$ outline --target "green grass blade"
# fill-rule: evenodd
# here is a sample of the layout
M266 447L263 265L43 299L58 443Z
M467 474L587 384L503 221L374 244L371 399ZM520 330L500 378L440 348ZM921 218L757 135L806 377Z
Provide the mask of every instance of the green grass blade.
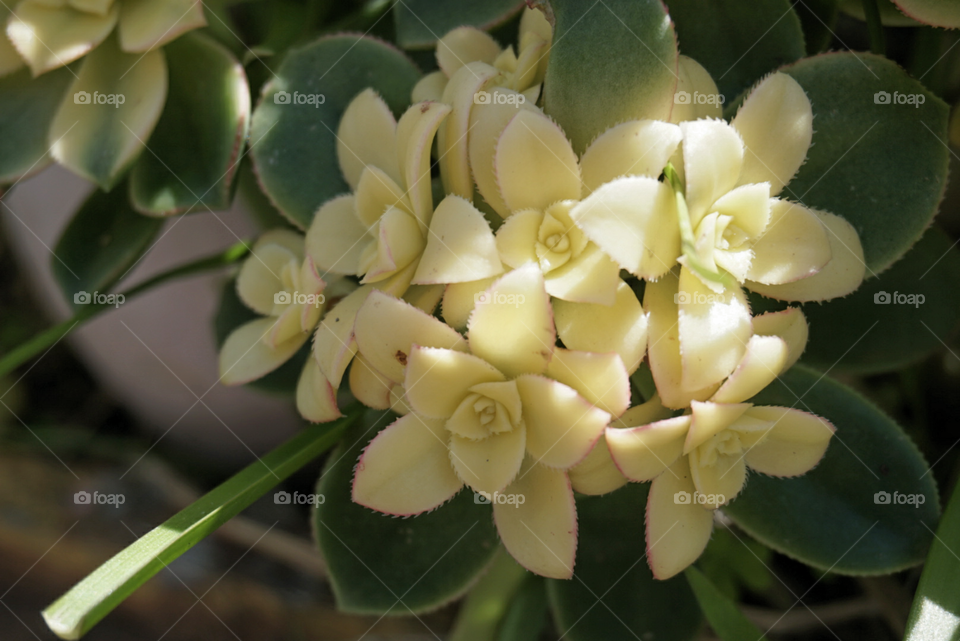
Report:
M766 637L740 610L736 604L723 595L709 579L693 566L685 570L685 575L699 603L702 610L714 632L724 641L766 641Z

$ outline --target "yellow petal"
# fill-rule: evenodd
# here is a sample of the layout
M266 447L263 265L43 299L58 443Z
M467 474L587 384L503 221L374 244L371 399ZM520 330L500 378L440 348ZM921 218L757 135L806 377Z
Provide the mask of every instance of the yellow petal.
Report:
M652 482L648 497L646 515L646 539L648 564L655 578L665 580L675 576L698 559L708 543L713 525L713 512L694 503L692 497L696 490L686 457L681 457L671 467L669 471L660 475Z
M779 195L784 185L788 183L805 160L812 139L813 127L813 117L811 105L802 87L786 73L776 72L762 80L745 99L732 123L741 135L746 150L739 184L770 182L772 195Z
M610 415L589 403L573 389L559 382L533 375L523 375L517 379L517 385L523 404L523 414L527 432L527 451L540 463L549 467L567 469L581 461L594 445L610 420Z
M355 321L359 310L373 288L369 285L360 287L342 299L326 313L314 335L313 348L314 355L320 366L321 370L335 388L339 388L344 372L358 349L354 331Z
M606 439L611 455L619 470L630 480L643 482L648 481L663 473L681 456L685 437L691 424L691 417L687 415L667 419L636 427L624 429L611 426L606 429Z
M280 277L284 268L291 262L299 262L293 253L280 245L270 243L266 244L256 243L251 256L244 261L237 278L237 292L241 300L251 309L264 316L271 315L275 304L275 295L285 289Z
M524 457L526 436L523 425L510 431L492 435L480 440L475 440L451 434L449 438L450 458L453 467L460 479L475 491L490 494L502 491L518 474Z
M771 208L770 189L767 183L741 185L737 187L720 197L714 204L712 209L721 215L730 216L734 225L752 239L759 237L770 226Z
M433 211L432 194L432 186L430 176L431 152L434 137L443 120L451 112L451 106L442 103L428 102L411 106L403 115L397 125L397 148L400 172L404 181L397 183L406 188L406 193L415 215L424 231Z
M484 296L484 292L495 282L496 278L492 277L471 282L450 284L445 287L441 307L442 317L449 325L459 330L466 329L469 318L475 307L477 299Z
M114 0L69 0L68 4L73 7L81 11L89 13L94 13L98 15L106 15L111 7L114 3Z
M106 39L116 25L119 13L118 3L104 16L82 12L70 7L52 8L34 0L25 0L17 4L7 23L6 30L7 37L35 76L67 64L85 55Z
M481 212L465 199L450 194L441 201L434 213L430 223L426 246L413 282L430 284L443 283L468 282L495 276L503 272L503 267L499 259L496 241L488 223Z
M657 179L679 145L682 137L680 128L668 123L650 120L636 120L626 122L613 127L598 136L586 150L580 161L583 178L583 193L584 197L605 183L622 176L644 176Z
M763 440L748 451L745 456L746 464L752 469L767 475L782 477L790 477L804 474L817 465L825 453L835 429L833 425L824 419L809 413L794 409L781 407L757 406L748 411L748 416L775 423Z
M321 371L315 358L311 355L307 360L299 378L296 390L296 403L298 411L303 418L314 423L327 422L334 420L342 416L337 405L336 392Z
M719 383L735 370L743 355L752 332L751 318L748 302L740 286L727 287L723 293L718 294L707 288L693 272L684 267L680 273L678 327L683 369L681 383L685 390L699 390Z
M492 64L500 52L500 47L493 38L484 32L473 27L463 26L452 30L443 36L437 43L436 58L440 68L450 79L462 67L472 62L483 62L487 64Z
M327 201L317 212L306 235L306 251L320 270L333 273L355 275L358 271L362 252L373 239L356 215L354 195L347 194Z
M382 216L377 229L376 256L373 262L367 267L361 283L377 282L394 275L397 271L413 264L420 256L425 246L425 241L416 218L407 212L391 206ZM360 269L366 266L361 262Z
M496 147L494 166L499 191L507 208L511 211L530 209L545 210L549 205L562 200L574 200L579 198L581 190L580 171L576 155L562 130L546 116L532 111L520 111L503 130Z
M361 353L356 355L350 368L349 379L350 391L359 401L368 407L383 410L390 408L392 403L391 392L397 384L375 370Z
M703 402L692 401L691 406L692 417L689 430L684 443L683 453L687 454L728 428L752 406L748 403L741 403L737 404L729 403Z
M140 53L158 48L177 38L188 31L206 26L201 0L122 0L118 29L121 48L128 53Z
M423 415L435 418L449 418L459 406L472 387L481 383L504 381L505 377L492 366L476 356L455 350L425 347L415 344L408 355L404 383L408 401L414 410Z
M548 54L549 48L548 41L531 42L527 46L522 48L521 53L513 73L513 79L509 86L513 89L519 91L524 91L542 82L543 76L541 64Z
M675 196L669 187L653 178L636 176L617 179L602 186L575 206L570 213L571 217L584 234L623 268L639 277L650 280L659 278L673 267L680 254L680 235L677 221Z
M397 516L411 516L434 509L453 497L463 486L450 465L442 422L409 414L396 421L378 434L366 448L357 463L352 491L353 501L368 508Z
M629 373L636 371L643 359L646 350L647 336L647 316L631 287L620 279L613 306L567 302L559 299L553 301L553 306L557 331L562 342L570 349L591 352L613 352L619 355Z
M578 303L613 305L616 299L616 290L620 281L618 265L612 260L594 243L589 243L581 254L560 267L549 272L545 277L546 292L555 298Z
M254 320L240 326L229 335L220 350L219 359L220 382L228 386L244 384L260 378L286 362L307 340L308 334L298 333L289 340L271 348L264 339L273 331L277 318L267 317Z
M356 96L345 109L338 128L337 139L337 155L341 170L346 181L353 191L357 188L363 169L368 164L379 168L392 178L395 183L403 185L397 159L396 122L388 106L373 89L368 88Z
M526 569L536 574L550 578L568 579L572 576L576 550L577 532L576 510L573 493L566 474L535 463L527 456L518 478L502 492L508 501L494 503L494 516L500 538L508 552ZM509 502L510 496L516 500Z
M15 71L24 66L24 61L19 54L6 34L6 27L9 16L12 12L11 5L0 6L0 78Z
M499 228L496 235L496 245L502 262L512 268L517 268L529 263L536 263L538 259L535 247L538 237L539 230L544 218L543 212L536 210L524 210L510 215Z
M698 120L679 124L683 133L683 159L686 188L686 199L692 225L696 227L704 215L709 213L714 202L736 186L743 160L743 144L737 131L723 120Z
M670 119L671 123L677 123L705 118L722 118L722 111L723 97L709 73L697 61L680 54L678 68L678 82L674 97L674 103Z
M785 371L795 364L805 349L809 332L808 323L799 307L791 307L778 312L769 312L753 318L754 335L767 336L777 336L786 342L788 349L788 355L781 371Z
M628 408L630 400L630 387L629 376L619 356L614 353L599 353L561 349L556 349L546 371L546 375L574 389L586 400L615 417L621 415Z
M369 229L379 222L384 213L391 207L396 208L412 213L407 203L403 190L382 170L372 165L369 165L363 169L355 192L356 212L355 216L365 228Z
M649 400L639 405L632 407L611 422L611 427L622 428L638 427L669 418L671 418L674 412L669 409L664 407L658 395L654 394Z
M775 199L771 204L769 227L753 246L754 256L747 278L765 285L779 285L807 278L819 272L831 259L831 246L827 231L814 211L797 204Z
M427 101L441 101L448 79L446 75L441 71L436 71L425 75L417 82L412 91L411 96L411 103L417 103Z
M807 278L780 285L766 285L755 282L748 282L747 286L752 290L765 296L781 300L804 302L827 300L848 295L857 289L863 280L866 269L862 247L857 232L845 219L830 213L813 210L826 228L830 246L831 259L818 273Z
M739 403L750 399L775 380L784 369L789 351L787 343L777 336L766 336L755 334L749 339L745 353L737 368L710 400L717 403Z
M689 462L691 472L694 483L700 495L698 499L702 507L710 509L716 509L728 503L736 497L742 489L746 480L746 465L742 454L718 454L715 461L709 464L703 464L700 455L700 450L695 450L690 453Z
M477 300L477 305L468 322L468 339L472 353L488 362L510 378L525 373L542 373L546 368L554 348L556 337L549 297L544 289L543 277L538 266L529 265L509 273L493 283Z
M573 490L582 494L593 495L603 495L618 489L628 482L626 477L621 474L613 461L605 438L601 437L594 447L582 461L567 471Z
M433 315L441 301L445 288L441 285L413 285L402 296L403 300L409 303L418 309L430 315Z

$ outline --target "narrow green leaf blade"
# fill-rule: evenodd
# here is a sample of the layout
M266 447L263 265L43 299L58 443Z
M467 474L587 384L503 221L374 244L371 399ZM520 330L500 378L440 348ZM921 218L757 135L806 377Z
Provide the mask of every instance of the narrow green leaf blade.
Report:
M495 556L489 567L470 591L459 608L456 621L449 635L450 641L496 641L498 627L514 601L514 597L521 586L530 575L502 547Z
M539 576L529 575L514 596L498 630L497 641L536 641L541 637L541 633L547 622L548 602L545 580Z
M745 617L736 604L723 595L697 568L690 566L685 571L685 575L709 624L722 641L766 641L766 637L754 624Z

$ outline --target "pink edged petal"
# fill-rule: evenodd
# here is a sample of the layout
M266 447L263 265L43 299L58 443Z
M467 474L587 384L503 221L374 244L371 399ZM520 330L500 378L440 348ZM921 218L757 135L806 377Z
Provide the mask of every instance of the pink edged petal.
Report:
M286 362L307 341L309 334L299 333L275 347L270 347L265 340L274 329L277 319L273 317L255 319L240 326L229 335L220 350L219 359L220 383L230 386L244 384L260 378Z
M816 274L831 260L831 246L826 229L814 211L795 203L775 199L771 204L769 225L764 233L753 245L754 257L747 275L749 280L768 285L779 285L807 278Z
M805 317L799 307L791 307L778 312L769 312L753 318L754 335L779 337L786 342L788 349L788 355L781 371L785 371L794 365L803 353L808 339L809 328Z
M540 211L531 209L513 213L505 220L496 232L496 244L500 257L504 264L512 268L518 268L528 263L538 263L538 258L535 247L538 240L539 229L544 219L544 213Z
M586 400L615 417L620 416L629 407L630 397L630 388L629 375L619 356L614 353L598 353L560 349L556 349L546 371L546 375L574 389Z
M15 5L6 25L6 36L29 67L34 77L46 72L63 66L85 55L106 39L116 25L120 9L117 2L106 16L85 13L69 7L51 8L36 0L25 0Z
M281 276L284 269L291 263L295 264L299 263L296 255L284 247L270 243L266 244L258 243L253 249L251 256L244 261L237 278L237 292L241 300L251 309L262 315L271 315L275 305L275 295L285 289Z
M548 294L556 298L578 303L613 305L616 298L616 292L620 277L620 270L617 264L612 260L594 243L589 243L581 254L560 267L549 272L545 277L545 286Z
M580 161L583 177L583 193L584 197L602 185L622 176L644 176L657 179L679 145L682 137L680 127L665 122L650 120L635 120L616 125L598 136L585 151Z
M568 579L572 576L577 544L577 518L573 492L566 474L535 463L531 458L527 457L516 480L504 490L505 500L494 504L494 516L499 535L507 551L526 569L541 576L558 579Z
M338 408L336 391L323 374L315 358L311 356L307 360L300 376L296 390L296 406L301 416L305 419L315 423L328 422L343 416Z
M376 254L371 263L367 264L361 259L360 269L366 273L360 283L375 283L391 277L406 267L411 267L416 270L419 258L425 246L425 241L417 219L406 211L391 206L383 214L376 229Z
M579 493L589 495L603 495L618 489L627 483L628 479L620 472L612 458L605 438L600 438L594 447L582 461L567 471L573 490Z
M612 458L620 472L630 480L641 482L652 480L669 468L682 454L684 439L689 429L691 418L688 414L630 428L619 428L612 425L606 429L606 440Z
M459 330L465 330L469 320L478 300L485 296L485 291L495 282L496 278L493 277L464 283L454 283L447 285L444 289L441 310L442 317L447 324Z
M549 205L562 200L575 200L580 197L581 189L580 170L576 155L562 130L548 116L532 111L520 111L503 130L497 143L494 161L494 169L500 194L509 212L527 209L545 210Z
M692 225L696 228L703 216L711 211L711 207L715 201L735 187L740 174L744 151L743 144L739 134L732 126L721 120L697 120L680 123L683 134L683 154L687 204Z
M594 445L611 419L608 413L590 404L572 388L557 381L534 375L523 375L517 379L517 385L523 404L523 416L527 431L527 451L539 463L553 468L568 469L582 460Z
M692 419L684 444L683 454L687 454L729 427L752 406L748 403L741 403L737 404L729 403L701 402L693 401L691 405Z
M743 454L716 454L716 459L704 464L700 449L691 451L689 458L689 464L693 480L699 494L697 501L706 509L716 509L730 502L739 494L746 482L746 466Z
M742 358L752 331L749 302L739 285L728 286L723 293L714 293L688 268L682 267L679 279L679 314L678 319L679 341L682 364L681 384L685 390L699 390L721 383L736 367Z
M450 349L424 347L414 344L406 359L407 363L404 384L408 401L414 410L426 416L438 418L450 418L467 395L471 387L483 383L504 381L505 377L491 365L473 355Z
M717 403L740 403L753 397L778 377L786 365L789 352L788 343L777 336L766 336L755 334L749 339L745 353L736 369L710 400Z
M451 106L438 102L425 102L411 106L398 121L396 135L399 166L402 179L398 184L404 187L415 216L419 222L422 230L425 231L433 211L432 186L430 175L431 151L434 138L438 129L451 110Z
M525 373L542 373L546 368L555 346L556 336L549 296L545 292L543 276L538 266L529 265L509 273L498 280L477 298L477 304L468 322L468 339L472 353L488 362L509 377Z
M383 292L373 291L356 314L356 340L362 354L375 369L394 382L403 383L405 375L405 368L414 345L466 351L466 342L455 330L413 306Z
M477 492L491 495L495 492L500 492L515 479L521 467L525 452L526 430L522 425L510 431L494 434L479 440L465 438L456 434L449 434L450 463L460 479Z
M681 358L679 333L677 296L678 292L678 277L671 272L658 281L646 283L643 305L649 314L648 345L648 357L651 370L659 395L664 406L673 409L687 408L692 400L705 400L715 392L719 385L718 383L700 390L689 391L681 386L683 368Z
M674 97L674 103L671 115L670 122L677 123L705 118L722 118L722 96L708 71L693 59L680 54L678 65L678 82Z
M757 406L748 411L747 416L761 420L773 422L773 426L767 433L766 437L747 451L744 458L748 467L764 474L781 477L792 477L804 474L817 465L823 456L835 431L835 427L824 419L809 413L794 409L781 407Z
M411 103L417 103L427 101L439 101L441 100L448 81L447 75L440 71L434 71L423 76L415 85L411 93Z
M738 130L746 148L739 184L767 182L771 183L771 195L777 195L791 179L805 160L812 139L813 127L812 105L798 82L785 73L775 72L761 81L744 100L731 124Z
M654 178L642 176L633 176L617 179L603 185L572 208L570 216L583 233L624 269L639 277L649 280L660 278L674 266L681 251L675 196L668 186Z
M355 214L363 228L369 229L378 223L386 211L392 207L410 212L403 190L386 172L372 165L368 165L362 172L355 193Z
M397 516L413 516L436 508L454 496L463 487L450 464L442 421L428 419L408 413L380 432L365 449L356 466L352 491L353 501L370 509Z
M713 512L694 503L693 496L696 490L686 457L681 457L664 473L652 481L646 508L646 539L648 564L655 578L665 580L675 576L699 558L709 541L713 526Z
M648 318L632 289L623 280L619 280L613 305L606 305L568 302L557 299L553 301L553 307L558 336L569 349L593 352L614 352L618 354L630 374L636 371L643 359L646 350Z
M350 369L349 378L350 391L359 401L368 407L382 410L389 409L392 404L392 390L399 385L375 370L361 354L357 354L353 361Z
M356 214L354 195L343 195L327 201L317 212L306 234L306 252L313 259L319 270L340 274L357 275L362 252L373 239L359 220Z
M482 62L491 65L500 53L500 48L496 41L489 35L482 31L473 27L463 26L452 30L445 34L437 43L436 57L438 65L448 78L452 78L463 67L472 62Z
M504 271L498 255L496 241L488 223L481 212L465 199L449 194L437 207L430 223L426 246L413 282L427 284L442 284L474 281L498 275Z
M396 120L387 105L373 89L368 88L356 96L347 107L342 116L337 134L337 156L343 176L351 189L357 189L364 166L373 165L382 170L398 184L403 184L397 160Z
M361 286L342 299L326 313L314 335L313 352L320 366L321 370L335 388L339 387L346 369L358 348L354 332L355 321L359 310L373 288L369 286Z
M857 289L863 280L866 269L862 247L857 232L849 222L839 216L830 213L813 210L826 228L830 246L831 259L818 273L807 278L780 285L766 285L756 282L748 281L746 285L753 291L768 297L788 301L806 302L827 300L848 295Z
M118 28L121 49L129 53L140 53L156 49L170 42L187 32L207 25L201 0L123 0L116 3L121 6Z

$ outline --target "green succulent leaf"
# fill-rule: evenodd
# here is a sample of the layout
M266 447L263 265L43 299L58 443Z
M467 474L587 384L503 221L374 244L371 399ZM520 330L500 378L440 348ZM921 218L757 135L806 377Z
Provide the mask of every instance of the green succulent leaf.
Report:
M804 36L798 16L787 0L755 0L748 3L738 0L667 0L666 4L676 29L681 51L685 55L693 58L706 68L717 84L719 90L729 102L765 75L783 65L798 60L805 55Z
M709 624L722 641L766 641L766 636L742 613L734 602L730 600L702 573L692 565L685 570L685 575Z
M960 4L952 0L894 0L895 4L905 15L922 23L938 27L953 28L960 28Z
M901 9L891 0L875 0L878 6L879 12L883 26L892 27L913 27L922 26L917 21L905 15ZM861 21L865 21L865 14L863 4L863 0L839 0L840 9L845 13ZM949 0L945 0L944 4L949 3Z
M866 53L832 53L804 59L782 70L798 80L812 102L815 132L805 163L780 196L842 216L854 226L860 235L869 276L888 268L918 240L933 218L945 189L948 163L947 132L948 106L889 59Z
M170 84L164 111L143 153L131 172L130 193L135 207L144 214L164 216L196 210L223 210L230 206L233 180L247 134L250 116L250 92L243 68L228 50L211 38L200 33L190 33L167 45L164 50L169 68Z
M508 20L522 9L524 2L516 0L489 0L466 3L459 0L405 0L394 5L394 19L398 44L407 49L424 49L432 47L449 31L460 26L472 26L485 30L493 28Z
M65 67L44 74L34 79L28 70L24 69L0 78L0 184L12 183L47 166L50 162L48 136L50 125L73 77L70 68Z
M528 574L526 579L512 599L508 609L499 627L496 641L536 641L541 637L541 633L547 621L548 607L545 580L540 577Z
M577 0L550 0L555 23L549 64L544 84L544 109L564 130L578 153L582 153L593 139L608 128L627 120L638 119L669 119L677 80L678 53L673 25L659 0L608 0L604 2L588 3Z
M916 362L942 348L960 322L960 292L956 285L960 280L960 252L953 245L953 241L937 228L927 231L918 243L899 261L876 278L869 279L851 295L822 304L805 304L802 308L810 327L810 337L801 361L821 370L865 374L893 371ZM754 295L752 299L754 312L783 309L786 304Z
M849 388L809 368L796 365L750 402L758 404L792 407L826 418L837 430L822 461L815 469L798 478L774 478L752 473L743 492L723 510L738 526L771 548L814 567L838 573L854 575L891 573L922 563L939 516L938 490L924 458L899 426L868 401Z
M471 491L463 490L447 503L432 512L406 519L400 519L372 511L352 501L351 491L355 464L369 441L396 417L391 413L369 411L360 422L347 432L341 445L331 455L316 490L326 498L314 513L314 532L326 563L338 608L348 612L374 614L409 614L432 610L462 595L490 563L499 546L490 505L476 505Z
M336 133L343 110L362 89L373 86L397 116L410 104L410 93L419 76L418 69L400 52L382 41L355 35L337 35L322 38L288 53L273 80L265 86L261 100L254 112L250 140L252 157L262 187L279 210L300 228L308 227L317 209L331 197L350 191L341 174L336 153ZM310 102L297 103L298 96Z
M807 54L815 55L824 51L832 41L839 12L838 0L805 0L804 2L795 4L794 8L800 20L803 31Z
M644 538L645 534L644 516L649 484L630 484L604 497L577 497L579 539L574 578L566 581L547 580L547 590L555 623L565 639L572 641L614 641L653 638L664 641L694 639L699 629L702 617L694 595L683 576L660 582L654 579L646 563Z
M53 274L68 302L74 303L76 294L106 293L127 274L152 245L164 221L144 217L133 210L128 201L125 188L108 193L95 191L81 206L62 233L55 247L51 258ZM81 295L82 304L90 303Z

